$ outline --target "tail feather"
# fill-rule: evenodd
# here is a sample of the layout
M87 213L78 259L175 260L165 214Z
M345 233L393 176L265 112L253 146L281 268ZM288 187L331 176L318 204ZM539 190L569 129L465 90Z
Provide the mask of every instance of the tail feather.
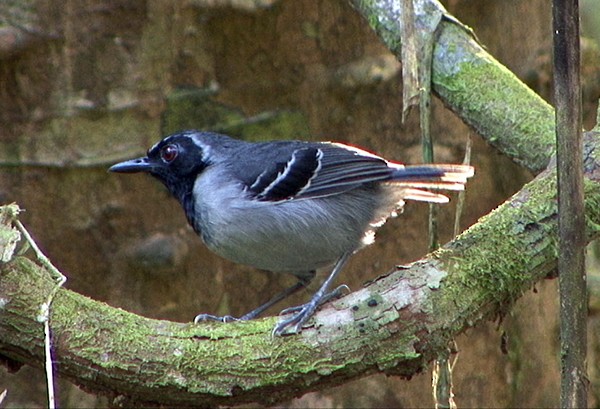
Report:
M425 190L408 188L402 191L402 196L403 200L411 200L428 202L437 203L446 203L450 200L448 197L442 194L430 192Z
M468 178L472 177L474 173L474 167L466 165L442 164L429 164L425 165L400 165L394 173L390 182L406 188L403 192L404 199L430 202L443 203L449 200L446 196L420 189L453 190L464 190L464 186Z

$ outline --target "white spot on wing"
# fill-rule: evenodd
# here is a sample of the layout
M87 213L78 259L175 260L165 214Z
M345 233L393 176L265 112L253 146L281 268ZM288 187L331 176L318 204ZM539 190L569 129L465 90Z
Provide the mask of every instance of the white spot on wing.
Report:
M259 184L260 183L262 178L265 174L268 171L264 171L258 176L254 182L249 188L251 190L255 189Z
M321 170L322 166L323 151L321 149L317 149L316 160L317 158L318 165L317 163L317 168L313 171L313 175L310 177L305 186L301 189L298 191L297 196L301 195L304 192L309 188L313 179L317 177L320 170Z
M296 160L296 151L294 151L290 160L287 162L285 167L282 172L279 172L277 177L258 195L263 196L268 195L269 191L288 175ZM258 179L264 174L261 174L257 180L253 185L258 182Z

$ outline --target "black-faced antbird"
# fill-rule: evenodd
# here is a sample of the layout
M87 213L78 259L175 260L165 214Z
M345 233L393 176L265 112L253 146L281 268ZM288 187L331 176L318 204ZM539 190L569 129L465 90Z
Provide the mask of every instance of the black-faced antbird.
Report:
M439 189L462 190L466 181L475 172L471 166L435 164L409 166L391 162L361 149L338 143L320 142L284 141L252 143L209 132L187 131L167 136L149 149L146 156L116 164L109 169L114 172L146 172L159 179L180 202L191 225L210 250L227 259L268 271L291 273L298 278L298 282L261 306L238 318L199 314L194 321L215 320L224 322L253 319L273 305L306 286L319 268L334 265L333 270L307 304L282 311L283 317L273 330L276 335L298 332L306 321L321 304L341 293L341 287L330 291L330 286L352 254L373 241L375 230L408 200L442 203L449 201L446 196L423 189Z

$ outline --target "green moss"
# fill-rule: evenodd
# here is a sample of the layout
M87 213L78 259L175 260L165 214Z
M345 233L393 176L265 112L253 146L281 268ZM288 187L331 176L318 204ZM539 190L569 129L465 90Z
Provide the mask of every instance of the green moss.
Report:
M0 263L7 262L11 260L17 245L21 238L21 233L14 227L12 225L13 220L17 218L17 216L21 210L15 203L3 206L0 207Z
M305 382L315 382L320 376L329 374L346 366L346 362L338 362L325 358L313 363L310 358L314 350L309 343L298 342L302 338L297 338L290 342L285 338L274 338L269 335L278 318L273 318L249 322L224 324L213 323L201 324L178 324L141 318L125 311L104 306L75 293L61 292L53 314L64 320L54 325L61 325L56 330L61 333L61 342L68 342L69 348L77 350L80 358L103 368L120 368L127 370L152 371L162 375L154 380L156 386L171 384L174 379L187 390L226 396L231 394L230 385L224 385L214 381L223 378L223 374L239 375L248 383L247 387L255 387L258 380L266 385L275 385L289 380L289 373L294 372L306 375ZM166 355L173 354L173 364L166 373L154 363L151 355L158 347ZM257 377L248 377L248 367L252 368ZM129 362L130 368L121 367L121 362ZM275 347L280 352L275 356L271 356ZM90 316L96 316L98 320L90 320ZM161 325L161 331L157 332L156 327ZM101 348L86 345L102 345ZM245 384L241 382L240 387L245 389ZM85 329L96 328L92 332Z
M469 123L473 126L493 144L497 144L505 153L518 162L537 172L544 169L554 149L554 112L551 106L519 80L514 74L488 54L467 36L462 29L451 24L446 24L434 51L433 76L433 89ZM489 112L497 112L497 115L489 115Z
M547 105L532 91L514 81L513 74L498 64L485 64L467 62L460 64L459 72L454 75L442 77L438 74L434 77L435 89L444 95L479 132L485 135L490 143L500 145L505 154L535 171L540 171L545 167L554 148L554 128L551 109L539 108ZM513 101L526 101L516 109ZM497 115L489 115L490 111L501 112Z
M187 129L191 129L212 130L219 129L232 123L238 123L244 120L244 116L240 111L226 106L213 100L214 92L208 89L194 88L178 88L168 95L166 100L167 104L166 108L162 115L161 131L164 136L168 134Z
M432 72L433 90L468 123L492 143L517 162L538 173L545 168L554 149L554 112L551 106L525 85L511 72L487 53L464 27L449 21L442 20L434 49ZM352 2L366 18L370 25L380 36L389 49L396 55L400 55L400 36L399 22L393 18L393 11L386 2L367 0L354 0ZM489 115L490 111L498 114Z
M107 159L107 146L129 146L133 147L144 146L148 138L152 139L157 131L157 123L136 115L132 109L107 113L99 118L94 118L83 115L72 117L67 125L69 136L69 143L79 155L78 165L94 165L98 163L105 163ZM62 123L50 126L57 131L51 135L56 138L65 131ZM60 149L64 156L64 145L54 144ZM108 152L109 156L114 152ZM85 138L80 137L85 134Z
M143 152L148 141L156 138L158 123L136 115L134 110L130 109L125 110L105 112L101 114L90 112L65 118L54 118L46 123L44 127L32 135L28 135L6 143L0 143L0 161L6 165L16 165L31 164L55 167L82 166L90 166L103 165L121 159L129 154L138 154Z
M167 107L162 117L162 134L167 134L186 129L195 129L222 132L246 140L257 141L279 139L304 138L310 133L306 118L301 113L289 111L283 111L265 112L250 118L244 116L238 109L227 106L213 99L214 92L197 88L188 88L175 91L167 97Z
M586 229L588 237L597 237L600 233L600 185L597 181L593 181L586 178L584 180L585 210L586 218Z
M584 167L588 173L592 173L600 162L600 149L596 148L600 139L600 131L595 129L584 133L584 137L583 141L584 145ZM597 114L600 115L600 109ZM599 123L595 126L598 127Z
M540 279L536 275L549 260L555 260L557 252L556 221L556 178L552 172L527 184L521 193L483 218L475 225L463 233L458 241L437 253L436 256L446 270L451 272L444 282L446 291L442 292L442 299L434 304L442 315L444 309L459 304L459 310L472 313L476 310L485 315L486 308L481 303L490 300L503 304L520 296L522 290Z
M381 369L393 371L399 362L422 359L413 349L417 338L412 334L403 340L391 340L388 333L381 331L378 321L387 319L385 314L375 314L376 319L370 319L371 337L340 337L340 333L327 326L320 328L317 322L314 328L292 337L271 337L271 330L279 318L275 317L247 322L224 324L213 323L199 324L181 324L143 318L63 289L58 292L51 309L51 323L54 339L56 356L60 358L62 371L65 376L74 376L74 370L81 381L97 385L120 383L124 385L143 379L143 388L155 391L163 387L166 393L195 392L200 400L203 394L225 397L230 397L236 388L274 390L279 384L288 384L292 375L298 384L311 385L343 369L342 377L351 377L376 363ZM30 287L36 292L22 298L28 305L18 309L30 315L36 315L40 305L55 284L48 278L39 286L39 278L47 275L27 259L18 258L25 268L14 269L12 278L3 275L4 285L10 286L13 282L26 288L17 290L20 295ZM394 308L385 304L379 293L375 292L362 304L365 310ZM22 274L33 274L36 285L29 286ZM38 326L34 325L36 339L43 336ZM333 342L336 348L328 353L325 349ZM317 346L322 359L314 359ZM381 347L384 342L393 343L388 347ZM111 369L110 374L104 369Z
M353 0L352 2L356 8L360 10L361 14L365 17L370 27L378 33L380 37L386 45L394 54L399 55L401 50L401 36L399 32L399 22L400 21L388 18L390 13L388 6L379 1L367 0Z
M292 111L276 111L274 112L267 112L247 120L242 123L233 124L223 128L223 132L250 141L266 141L278 139L306 139L310 132L306 118L300 113Z

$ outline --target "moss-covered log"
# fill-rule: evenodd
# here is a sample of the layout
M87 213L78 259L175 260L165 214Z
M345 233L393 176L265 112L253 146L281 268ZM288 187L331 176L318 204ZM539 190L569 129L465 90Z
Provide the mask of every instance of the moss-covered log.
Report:
M508 201L443 248L421 260L373 281L361 289L323 307L300 335L273 339L271 331L276 321L273 317L250 322L225 324L209 323L193 325L146 319L62 289L56 295L51 311L54 356L61 376L67 377L88 390L109 393L122 402L158 403L168 405L232 405L247 402L269 404L374 372L382 372L409 377L420 371L458 334L482 319L500 316L521 293L554 270L556 262L557 225L554 169L542 173ZM43 361L43 327L36 319L54 284L45 270L24 257L17 257L0 267L0 353L5 359L41 365ZM586 206L587 236L591 240L600 234L600 188L599 133L589 133L586 147Z

